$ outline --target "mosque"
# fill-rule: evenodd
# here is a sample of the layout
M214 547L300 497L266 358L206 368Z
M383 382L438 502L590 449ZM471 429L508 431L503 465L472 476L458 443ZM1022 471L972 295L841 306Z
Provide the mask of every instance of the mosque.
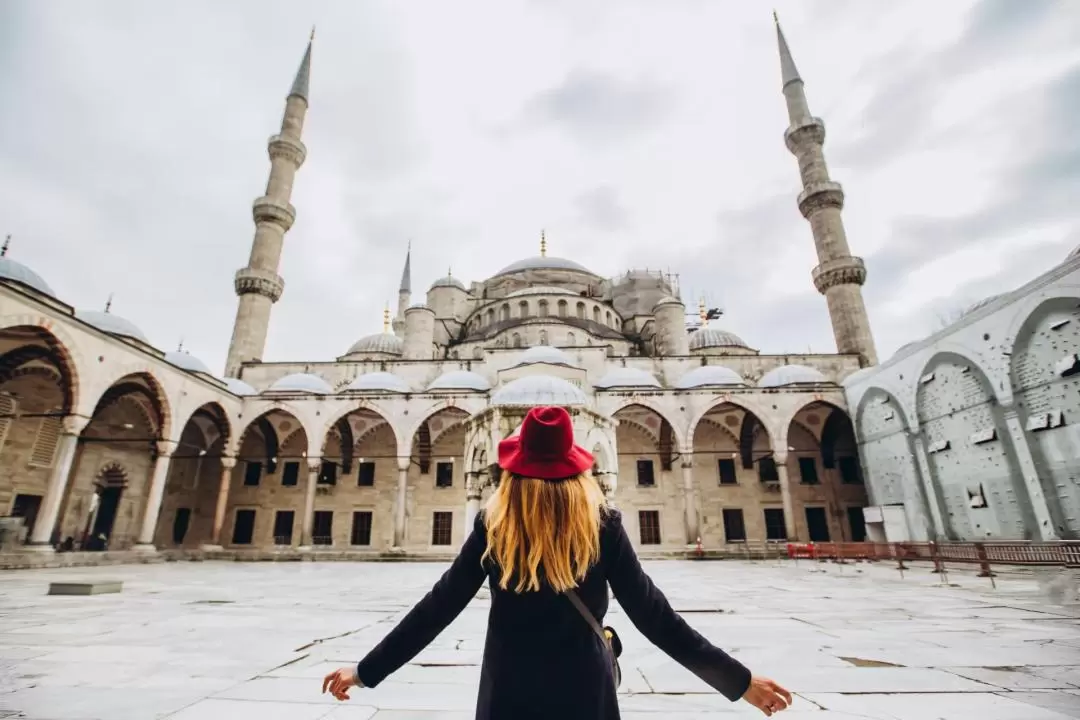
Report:
M996 365L947 334L915 344L879 367L861 290L867 272L861 259L851 255L842 221L843 189L829 177L823 153L824 123L813 116L784 35L776 26L789 125L783 139L797 161L803 185L796 204L809 223L819 260L810 278L825 300L834 330L837 353L766 355L717 325L718 313L685 305L673 277L639 269L606 278L569 259L538 253L471 284L449 275L435 280L422 298L414 298L410 258L406 255L396 312L385 311L383 332L360 338L339 357L296 362L263 362L272 306L283 297L280 252L297 210L289 203L294 180L307 155L301 132L309 106L310 42L286 100L281 130L269 140L270 173L265 193L252 204L255 231L249 263L234 276L238 307L223 377L189 354L155 348L139 328L113 313L74 310L39 275L5 252L0 259L0 469L0 522L21 530L17 552L51 557L55 546L147 552L182 549L225 555L348 553L352 556L443 556L459 546L497 476L495 449L534 405L560 404L571 409L578 441L596 455L595 474L642 552L662 555L694 546L736 552L755 544L793 540L861 540L870 537L966 537L976 525L953 517L959 492L979 479L998 537L1048 537L1076 532L1075 463L1046 471L1067 441L1025 443L1026 433L1063 438L1077 406L1074 387L1067 403L1045 389L1076 384L1078 261L1069 260L1052 282L972 311L955 334L990 333ZM997 450L999 476L985 476L958 453L968 441ZM978 442L963 434L990 416ZM1070 471L1074 490L1050 493Z

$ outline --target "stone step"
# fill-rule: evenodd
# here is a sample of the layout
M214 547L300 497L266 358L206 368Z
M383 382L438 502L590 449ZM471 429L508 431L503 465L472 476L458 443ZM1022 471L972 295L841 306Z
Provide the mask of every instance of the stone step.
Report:
M122 589L122 581L116 580L95 580L93 581L58 582L50 583L47 595L76 595L80 596L113 593L120 593Z

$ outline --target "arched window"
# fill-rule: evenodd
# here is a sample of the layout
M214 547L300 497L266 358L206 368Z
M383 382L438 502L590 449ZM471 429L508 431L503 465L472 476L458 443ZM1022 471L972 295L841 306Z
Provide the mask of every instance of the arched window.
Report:
M476 346L473 350L473 359L481 359L483 355L482 347Z
M599 324L601 321L601 312L599 306L593 306L593 321Z
M529 306L527 301L521 301L519 304L519 316L521 319L525 319L529 317Z
M487 324L489 325L494 324L495 320L495 313L494 309L488 309L487 314Z
M567 335L567 346L574 346L576 343L576 338L573 332L569 332Z
M613 319L612 315L610 311L606 311L606 322L608 326L614 327Z
M539 300L538 305L538 311L539 317L547 317L549 313L548 300Z
M504 304L501 308L501 320L506 321L510 320L510 308L509 304Z
M558 300L558 311L559 317L564 318L568 316L568 303L564 300Z
M541 330L539 334L539 341L541 345L547 345L548 341L547 334L545 330Z
M512 345L514 348L518 348L522 347L522 339L519 333L514 333L512 336Z
M586 308L584 302L579 302L576 307L577 313L577 317L580 319L586 319Z

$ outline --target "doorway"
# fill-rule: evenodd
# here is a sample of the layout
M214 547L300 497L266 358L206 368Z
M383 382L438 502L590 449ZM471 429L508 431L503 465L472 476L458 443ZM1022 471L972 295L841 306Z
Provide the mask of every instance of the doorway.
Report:
M25 528L28 541L33 530L37 515L39 511L42 497L38 495L20 494L15 497L10 516L23 518Z
M825 508L821 507L806 507L805 509L809 538L811 542L827 542L831 539L826 515Z
M115 485L98 488L98 505L91 533L91 538L96 538L100 535L104 536L106 540L110 539L118 513L123 488Z

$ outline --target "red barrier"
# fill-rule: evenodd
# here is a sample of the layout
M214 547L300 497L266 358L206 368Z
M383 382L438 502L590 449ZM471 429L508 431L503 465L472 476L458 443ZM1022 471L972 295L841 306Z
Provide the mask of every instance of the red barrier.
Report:
M932 562L935 572L944 573L946 563L978 564L980 576L993 577L991 565L1080 567L1080 541L1036 542L1010 542L912 542L898 543L852 542L838 543L830 542L808 543L790 542L786 544L787 558L792 559L810 559L840 561L876 561L883 560L896 561L902 568L904 561L922 560Z

